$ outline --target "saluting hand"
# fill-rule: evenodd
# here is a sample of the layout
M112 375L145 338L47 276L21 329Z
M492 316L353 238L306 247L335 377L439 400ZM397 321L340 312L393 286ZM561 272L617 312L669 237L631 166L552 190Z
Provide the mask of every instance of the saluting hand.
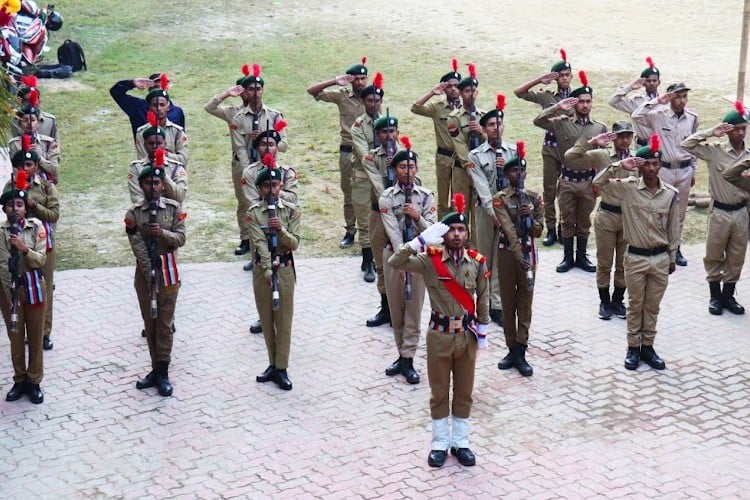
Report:
M341 86L345 86L349 84L353 81L354 81L355 77L354 75L344 74L345 75L340 75L335 77L335 81L337 85Z
M630 85L631 89L635 90L641 88L644 84L646 79L644 78L636 78Z
M730 131L734 129L734 125L727 123L719 123L711 129L712 135L716 137L720 137L724 135Z
M146 89L150 89L154 87L156 83L152 80L147 78L136 78L132 80L135 87L142 90Z
M606 133L599 134L595 136L588 140L588 144L594 146L601 148L606 146L614 140L617 136L617 134L610 132L604 132Z
M636 171L639 167L645 163L645 159L638 157L630 157L620 161L620 165L624 168L629 171Z
M436 96L439 95L444 94L445 90L445 89L448 85L448 82L443 82L439 84L432 88L432 94Z
M553 71L539 77L539 82L546 85L556 80L559 75L559 73Z
M657 98L657 102L661 104L666 104L670 102L674 96L675 92L668 92L663 94L662 94Z
M569 111L574 108L575 104L578 102L578 98L574 97L571 97L560 100L556 105L557 109L564 111Z

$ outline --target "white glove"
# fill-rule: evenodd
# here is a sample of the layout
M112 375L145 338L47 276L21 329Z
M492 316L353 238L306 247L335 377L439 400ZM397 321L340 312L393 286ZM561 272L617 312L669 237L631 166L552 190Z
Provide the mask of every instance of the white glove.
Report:
M487 324L480 324L476 323L476 334L478 345L478 349L483 350L488 348L487 332L489 325Z
M424 230L422 233L406 244L416 253L422 252L426 251L427 246L433 244L439 244L443 242L443 235L449 230L448 226L440 222L439 222Z

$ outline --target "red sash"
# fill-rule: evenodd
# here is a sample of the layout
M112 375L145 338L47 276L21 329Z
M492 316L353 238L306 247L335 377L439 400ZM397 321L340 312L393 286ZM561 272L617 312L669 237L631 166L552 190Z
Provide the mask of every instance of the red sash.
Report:
M475 303L472 295L462 286L458 283L448 269L442 259L443 255L443 249L435 247L428 247L428 253L438 276L448 291L469 314L472 319L475 317Z

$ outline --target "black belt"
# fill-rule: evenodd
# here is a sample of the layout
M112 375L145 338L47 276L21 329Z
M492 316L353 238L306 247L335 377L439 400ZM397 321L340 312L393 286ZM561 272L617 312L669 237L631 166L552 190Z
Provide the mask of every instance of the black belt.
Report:
M628 252L636 255L647 256L653 256L661 254L667 252L668 248L665 244L661 246L652 248L645 248L637 247L630 245L628 247Z
M595 177L596 173L596 169L592 169L580 171L576 171L568 169L562 166L560 178L564 180L575 182L581 182L591 180Z
M445 148L439 147L437 149L437 154L439 154L448 157L452 157L454 153L454 151Z
M648 140L646 139L637 138L636 140L636 144L639 146L647 146L648 144Z
M747 203L745 202L740 203L736 204L725 204L714 199L713 207L716 208L727 211L735 211L743 209L747 207Z
M672 169L673 168L678 169L676 168L682 169L686 168L691 167L693 161L689 160L682 160L678 164L674 164L678 166L673 166L673 163L661 161L661 166L664 168Z
M621 207L609 204L602 201L601 201L599 207L603 210L614 213L620 214L623 212L622 211Z
M350 145L345 145L341 144L339 148L339 151L343 153L352 153L353 151L353 147Z
M467 329L467 325L470 323L468 313L461 317L448 316L433 310L431 313L429 324L429 328L443 333L450 333L455 334L460 333Z

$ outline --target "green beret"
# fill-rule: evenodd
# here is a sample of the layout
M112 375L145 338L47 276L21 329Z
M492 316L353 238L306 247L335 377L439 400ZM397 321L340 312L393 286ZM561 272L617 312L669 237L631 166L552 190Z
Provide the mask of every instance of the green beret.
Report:
M511 159L505 163L503 170L504 172L508 172L511 168L518 167L526 170L527 162L526 158L520 159L516 156Z
M12 161L12 165L16 167L21 167L26 160L31 160L37 163L40 159L39 154L34 150L27 151L19 150L13 156Z
M257 83L261 85L261 87L264 87L264 81L262 77L260 76L249 75L241 79L239 84L243 86L244 87L248 87L249 85Z
M398 119L393 116L380 116L374 123L374 128L376 131L382 129L387 127L385 126L392 127L398 127Z
M21 117L27 115L34 115L38 117L40 114L40 110L38 107L30 105L31 104L26 104L18 109L16 112L17 116Z
M384 91L382 88L378 88L373 85L369 85L361 90L360 95L363 99L370 95L379 95L381 98L384 97Z
M647 159L660 159L663 155L661 150L656 151L652 151L648 145L642 147L637 150L635 156L640 158Z
M748 123L746 119L745 115L741 115L737 110L733 110L726 114L723 119L723 123L735 125L743 125Z
M580 95L587 94L591 95L593 98L593 90L590 86L586 85L575 89L571 91L569 97L579 97Z
M9 200L18 198L26 201L28 197L28 194L26 190L20 190L15 188L13 189L8 189L1 194L0 199L0 205L4 206Z
M147 94L146 99L146 101L149 102L153 99L159 97L163 97L167 99L168 102L170 99L168 92L159 88L157 89L152 90Z
M457 79L455 80L461 81L462 78L460 73L454 71L450 71L452 72L447 73L441 77L440 82L441 83L447 82L448 81L452 79Z
M273 129L269 129L262 132L257 136L253 142L253 148L257 150L261 142L263 142L265 138L270 138L274 139L276 144L281 143L281 138L280 134Z
M148 177L158 177L162 179L165 177L165 172L164 168L160 167L155 167L149 164L142 169L139 174L138 179L140 181Z
M458 87L460 91L469 86L478 87L478 81L476 78L466 77L462 79L458 83L457 87Z
M504 112L495 108L481 116L479 122L480 126L484 127L490 118L496 117L503 121L504 117Z
M31 92L32 88L32 87L27 86L24 86L20 87L17 93L17 96L21 98L25 97Z
M468 219L466 215L462 213L454 212L450 212L443 217L440 222L447 225L456 224L458 223L468 225Z
M363 75L367 75L368 73L367 67L364 64L358 63L352 65L347 69L345 73L349 75L355 75L353 76Z
M647 78L652 75L657 75L655 76L660 77L660 73L658 68L654 67L648 67L643 70L640 75L641 78Z
M407 150L403 149L395 153L391 161L391 165L395 166L402 161L412 160L416 163L418 160L418 155L412 150Z
M258 173L256 177L255 184L258 188L263 182L268 181L277 180L281 181L281 172L279 168L270 169L267 167L263 167Z
M155 135L159 135L163 138L166 138L166 134L164 129L160 127L155 127L151 126L146 128L142 133L142 136L144 140L150 137Z
M561 72L567 70L571 70L571 66L569 62L561 60L560 60L551 67L551 71L554 72Z

